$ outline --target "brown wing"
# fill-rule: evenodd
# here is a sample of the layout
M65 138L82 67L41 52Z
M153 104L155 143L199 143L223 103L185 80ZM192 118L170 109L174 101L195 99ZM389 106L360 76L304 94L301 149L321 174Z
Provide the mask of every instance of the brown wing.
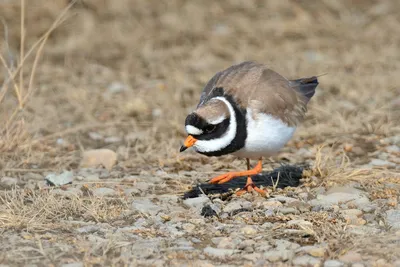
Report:
M200 106L213 96L217 88L223 88L224 92L234 97L238 105L244 108L251 108L254 117L261 112L269 114L281 119L289 125L294 126L298 124L304 117L306 110L306 105L309 99L310 91L307 89L308 95L302 92L305 87L301 86L301 82L307 79L301 79L293 81L289 81L277 73L269 69L265 65L252 62L245 62L235 65L215 75L206 86L201 97Z

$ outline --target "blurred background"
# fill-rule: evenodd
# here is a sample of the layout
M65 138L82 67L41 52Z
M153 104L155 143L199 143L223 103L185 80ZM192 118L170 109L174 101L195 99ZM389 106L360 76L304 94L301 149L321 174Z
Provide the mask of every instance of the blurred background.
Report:
M327 74L320 77L320 85L311 103L306 121L280 156L280 160L302 162L314 156L313 146L324 144L333 147L338 155L345 150L355 166L367 164L371 157L380 157L379 150L383 144L399 143L400 93L400 2L367 0L341 1L274 1L260 0L192 1L88 0L72 2L65 0L46 1L42 0L26 1L22 15L21 1L0 1L0 47L3 61L0 67L0 116L2 129L0 143L1 165L3 170L78 168L81 150L97 148L109 148L117 152L120 168L152 171L162 168L171 172L199 167L214 170L222 165L229 167L240 163L229 158L220 162L190 153L179 155L178 151L184 136L184 117L196 106L202 88L215 72L245 60L255 60L266 64L288 78ZM394 155L381 156L390 166L400 163ZM18 66L24 57L22 72L18 73ZM25 20L25 28L21 29L21 14Z

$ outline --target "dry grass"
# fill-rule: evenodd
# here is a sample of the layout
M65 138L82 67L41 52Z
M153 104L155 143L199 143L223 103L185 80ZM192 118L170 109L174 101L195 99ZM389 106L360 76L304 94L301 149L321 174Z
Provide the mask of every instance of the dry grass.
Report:
M24 230L30 232L38 232L47 231L55 229L65 229L65 220L82 220L96 222L110 222L123 217L124 211L128 210L128 205L123 198L108 198L71 196L67 197L61 196L55 192L44 190L39 191L31 190L13 190L9 192L5 192L3 196L0 196L0 204L2 208L0 210L0 227L4 230L10 229L19 230Z
M183 124L186 114L196 105L202 87L214 73L234 63L245 60L255 60L266 63L289 78L323 74L318 91L311 102L307 119L276 161L287 160L293 163L311 162L312 169L306 173L305 186L330 186L334 184L360 183L377 198L395 197L400 191L387 191L386 183L399 183L398 167L366 169L365 165L385 151L388 138L400 135L400 53L400 1L320 1L312 4L305 1L191 1L177 0L156 2L133 0L100 1L96 0L70 1L0 1L0 72L0 118L2 125L0 136L0 166L2 174L23 179L25 173L78 169L82 149L109 148L118 152L118 170L155 175L159 171L175 174L181 171L198 170L200 179L205 180L212 172L243 168L243 162L232 157L208 158L189 152L180 155L178 151L185 134ZM80 198L60 198L50 192L16 190L2 194L0 200L0 229L40 232L46 229L63 229L61 221L69 218L100 222L112 222L121 218L127 205L122 198L100 199L88 196ZM343 233L343 225L334 225L322 217L325 226L309 230L316 240L321 241ZM340 254L340 242L332 244L332 255ZM104 136L100 141L90 138L91 131ZM120 142L106 142L105 137L120 137ZM110 87L122 84L121 91L111 92ZM390 154L391 159L400 163L399 154ZM302 149L310 152L311 156L296 153ZM99 250L121 245L110 243Z

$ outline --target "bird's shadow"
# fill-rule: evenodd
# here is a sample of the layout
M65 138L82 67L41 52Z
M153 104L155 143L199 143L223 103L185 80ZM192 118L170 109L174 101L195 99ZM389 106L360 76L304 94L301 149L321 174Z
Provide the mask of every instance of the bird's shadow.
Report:
M259 174L252 176L252 180L257 187L272 187L279 188L292 187L296 187L300 185L300 179L302 178L303 170L307 169L307 166L285 165L281 165L281 166L269 172L263 172ZM233 193L233 191L239 188L243 188L246 183L247 179L246 175L241 177L237 177L228 182L221 184L215 184L203 183L197 185L189 191L184 193L184 199L197 197L203 193L207 195L224 194L228 194Z

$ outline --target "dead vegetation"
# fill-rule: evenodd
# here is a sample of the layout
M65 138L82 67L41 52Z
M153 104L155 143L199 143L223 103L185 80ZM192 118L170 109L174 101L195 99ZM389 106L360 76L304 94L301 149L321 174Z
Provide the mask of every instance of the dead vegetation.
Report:
M196 104L202 87L212 74L236 62L251 59L267 63L274 69L290 78L322 74L317 94L311 102L307 119L275 162L310 163L312 168L304 173L303 186L311 188L339 184L360 183L373 199L391 199L396 207L400 188L388 185L399 184L399 152L387 151L390 145L399 145L400 125L400 54L400 1L322 1L312 4L301 1L157 1L120 0L116 1L68 1L0 1L0 121L0 166L3 176L13 176L26 183L27 174L79 168L82 151L95 148L110 148L118 153L117 171L158 177L159 172L175 175L189 171L198 171L196 179L205 181L211 173L242 167L243 161L227 157L215 160L190 153L179 155L178 150L185 135L183 125L184 117ZM50 230L68 232L63 220L80 220L89 222L117 224L121 221L130 222L136 218L125 214L129 204L124 197L98 198L91 195L62 197L38 186L28 189L21 188L0 193L0 231L40 233ZM345 223L332 224L326 213L310 213L307 220L322 223L301 231L308 231L314 242L334 240L330 247L330 256L340 255L341 244L335 236L343 234ZM109 240L90 252L82 252L78 256L94 264L110 251L128 244ZM152 192L184 191L194 181L181 178L168 182L171 190L163 188ZM372 167L368 163L381 157L391 164ZM360 242L343 235L349 246L360 246ZM45 257L42 250L38 257ZM150 230L150 236L158 233Z

